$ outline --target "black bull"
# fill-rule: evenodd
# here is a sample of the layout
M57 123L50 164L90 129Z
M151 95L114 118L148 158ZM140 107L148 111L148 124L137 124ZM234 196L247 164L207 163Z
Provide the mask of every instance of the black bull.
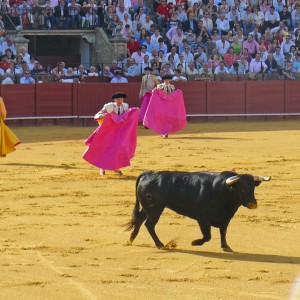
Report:
M163 211L166 207L180 214L196 220L200 227L203 238L194 240L191 245L202 245L211 239L211 226L219 228L221 239L221 246L224 251L231 252L226 240L226 232L230 221L238 209L241 205L251 209L257 208L257 203L254 194L254 189L263 181L269 181L271 177L255 176L247 174L239 174L230 171L226 171L221 173L205 172L171 172L165 171L159 172L145 171L137 178L136 185L136 203L132 215L132 219L128 224L127 230L133 229L130 238L131 244L137 236L141 226L145 220L145 225L155 244L158 248L162 248L164 245L159 239L155 231L155 227ZM140 203L142 207L140 211Z

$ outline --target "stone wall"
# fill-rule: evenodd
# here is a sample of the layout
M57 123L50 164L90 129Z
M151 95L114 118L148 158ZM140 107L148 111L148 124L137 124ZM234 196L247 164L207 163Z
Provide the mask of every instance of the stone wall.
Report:
M127 57L127 39L120 37L116 37L109 39L108 37L102 28L97 28L95 31L95 41L92 45L92 49L91 64L95 65L101 63L110 63L117 58L118 54L123 54Z

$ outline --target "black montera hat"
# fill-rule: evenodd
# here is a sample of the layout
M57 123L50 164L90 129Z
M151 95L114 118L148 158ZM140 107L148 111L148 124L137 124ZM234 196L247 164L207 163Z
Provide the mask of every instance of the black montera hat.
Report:
M148 71L152 71L154 70L150 67L145 67L144 69L145 71L150 70Z
M123 98L127 98L127 95L125 93L121 92L117 92L112 95L112 99Z
M163 80L170 80L174 77L170 74L164 74L162 77Z

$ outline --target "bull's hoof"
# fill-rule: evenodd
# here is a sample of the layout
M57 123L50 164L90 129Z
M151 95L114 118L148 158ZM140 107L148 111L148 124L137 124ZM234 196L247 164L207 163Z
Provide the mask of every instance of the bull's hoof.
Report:
M163 249L164 248L164 244L160 243L161 244L156 244L156 247L159 249Z
M193 241L192 241L191 245L194 246L200 246L204 244L202 243L204 243L202 239L198 239Z
M226 247L224 247L222 248L224 252L233 252L233 250L228 246Z

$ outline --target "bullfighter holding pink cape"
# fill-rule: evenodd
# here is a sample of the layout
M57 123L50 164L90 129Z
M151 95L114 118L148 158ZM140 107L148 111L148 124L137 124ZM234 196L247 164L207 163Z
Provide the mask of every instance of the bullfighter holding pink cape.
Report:
M182 91L180 89L176 90L174 86L168 83L172 76L168 75L163 76L164 83L157 86L157 88L153 90L151 98L147 109L144 117L143 124L147 127L151 129L162 136L162 137L167 138L169 134L176 132L184 128L187 124L186 117L186 113Z
M120 168L122 168L130 165L130 161L134 156L136 148L138 119L138 108L129 108L128 104L123 102L127 95L119 92L112 95L112 99L116 102L111 102L104 105L103 109L98 112L94 118L101 124L85 142L88 147L82 156L86 161L95 166L100 168L100 174L105 176L105 170L114 170L117 174L122 175Z

